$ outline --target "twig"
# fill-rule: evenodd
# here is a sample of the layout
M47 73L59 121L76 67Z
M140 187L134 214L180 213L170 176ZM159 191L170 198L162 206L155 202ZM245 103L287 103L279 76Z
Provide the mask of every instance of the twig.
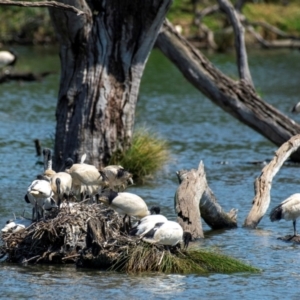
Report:
M37 255L33 257L22 262L22 264L26 263L39 257L41 256L39 255Z
M54 1L48 1L34 2L20 1L0 0L0 5L23 6L21 7L50 7L58 9L65 10L76 13L78 16L86 14L86 13L80 10L73 6L61 3Z
M60 260L65 260L71 258L78 257L81 255L79 254L75 254L77 255L66 256L68 257L64 257Z
M165 252L164 250L162 254L162 255L158 264L158 267L160 265L164 256Z

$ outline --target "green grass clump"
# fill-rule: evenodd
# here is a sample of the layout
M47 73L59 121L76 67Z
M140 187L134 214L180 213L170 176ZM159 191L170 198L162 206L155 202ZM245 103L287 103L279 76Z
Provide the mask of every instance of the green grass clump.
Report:
M179 251L171 252L155 245L149 245L145 243L142 243L134 247L129 247L113 266L111 270L126 272L130 273L153 272L184 274L230 273L247 272L255 273L260 272L260 270L228 256L213 252L203 251L199 250Z
M146 176L152 175L160 169L170 158L170 153L168 145L166 141L160 138L155 134L150 132L144 128L138 130L134 133L131 146L128 150L121 153L119 152L115 153L111 158L109 164L119 164L129 171L133 174L133 178L138 181L143 181Z

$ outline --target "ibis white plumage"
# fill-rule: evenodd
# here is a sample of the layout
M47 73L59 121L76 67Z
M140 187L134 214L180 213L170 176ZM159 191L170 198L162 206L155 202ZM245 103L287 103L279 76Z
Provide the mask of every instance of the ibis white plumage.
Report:
M44 150L43 148L44 164L44 176L45 176L50 179L51 188L54 193L54 197L59 207L63 198L64 198L68 201L70 195L72 191L72 179L71 175L65 172L58 172L58 173L52 169L52 154L50 149L46 148Z
M25 196L25 200L27 203L31 203L33 207L32 216L32 220L35 220L34 216L36 215L36 220L37 220L42 216L44 216L44 211L47 210L51 209L53 207L57 207L55 200L52 198L53 194L53 193L49 179L45 177L41 176L37 176L37 179L32 182L29 186L27 190L27 192Z
M109 186L110 189L114 190L119 192L119 191L121 187L123 191L127 186L129 184L133 184L132 174L119 165L111 165L107 166L102 170L105 174L107 178Z
M295 114L299 113L300 111L300 102L297 103L292 107L291 112Z
M17 58L18 58L16 53L14 51L10 50L2 50L4 51L0 51L0 68L2 68L10 66L14 66L16 64Z
M297 193L292 195L282 202L277 206L273 208L270 214L270 219L273 223L273 221L278 221L282 219L286 220L287 221L293 221L294 235L295 237L297 234L296 225L296 221L300 216L300 193Z
M107 205L113 209L121 215L126 215L135 217L140 219L151 214L151 212L148 207L145 201L139 196L135 194L126 192L116 192L112 190L104 190L99 196L99 201Z
M25 229L26 228L32 223L32 221L24 218L16 218L13 220L8 220L6 223L6 224L1 230L2 233L13 233L18 232Z
M65 162L65 171L71 175L72 179L72 185L75 192L85 195L93 196L99 192L99 188L102 188L108 185L105 174L102 171L97 169L94 165L90 165L85 163L76 163L69 157Z
M184 248L187 248L188 244L191 239L191 234L188 232L183 232L183 230L179 223L173 221L167 220L169 221L156 223L155 226L143 236L142 240L149 243L153 244L157 244L172 247L170 246L175 246L181 243L182 242L184 242Z
M138 221L132 228L129 233L131 234L129 235L141 236L145 235L147 233L152 229L154 228L157 223L163 223L169 220L164 216L160 214L152 214L150 215L145 217Z

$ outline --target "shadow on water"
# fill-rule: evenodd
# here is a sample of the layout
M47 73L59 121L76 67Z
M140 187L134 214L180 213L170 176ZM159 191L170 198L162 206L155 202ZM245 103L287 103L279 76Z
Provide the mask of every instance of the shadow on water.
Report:
M76 270L74 266L25 266L0 264L1 297L8 299L56 299L60 298L75 299L90 298L139 299L145 296L149 299L193 299L197 298L226 299L296 299L298 295L297 280L299 282L300 254L298 245L281 241L276 238L292 233L292 224L288 222L271 223L268 217L270 209L293 193L298 192L299 182L298 164L285 164L273 180L270 207L256 230L244 229L242 225L250 209L254 194L253 181L259 176L265 161L272 159L277 147L217 107L190 85L170 62L168 62L159 51L154 50L147 65L143 79L136 114L136 126L145 124L170 142L173 159L149 182L142 186L135 185L129 190L142 196L149 205L160 204L163 213L170 219L176 220L173 207L174 194L178 185L175 171L196 168L202 159L204 163L208 182L223 210L238 209L238 229L213 231L204 223L205 239L198 241L195 247L210 249L235 257L262 269L262 274L211 274L207 276L185 275L146 274L137 276L89 270ZM26 83L13 82L0 86L0 149L1 153L0 178L0 225L15 214L20 215L25 208L27 215L31 210L23 199L28 185L42 169L35 154L34 139L39 139L44 147L53 148L53 138L55 130L55 112L59 80L58 49L22 47L16 50L20 53L19 70L58 71L39 82ZM291 106L299 100L299 51L250 52L249 58L252 75L257 89L264 99L297 121L300 117L291 115L289 111ZM231 75L236 75L235 57L229 54L217 54L209 58L223 71ZM28 56L31 51L35 52L35 57Z

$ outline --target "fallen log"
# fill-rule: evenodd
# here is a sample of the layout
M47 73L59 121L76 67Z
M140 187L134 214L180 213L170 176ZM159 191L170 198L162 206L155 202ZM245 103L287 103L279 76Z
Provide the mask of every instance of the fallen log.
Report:
M175 210L177 214L177 219L185 231L190 231L194 239L195 238L204 237L201 222L201 218L213 229L229 229L237 227L237 209L232 209L228 214L223 210L212 191L208 185L204 168L204 164L201 161L197 170L193 169L189 171L185 170L181 170L177 172L180 185L177 190L175 196Z
M236 81L228 77L221 72L197 49L190 44L184 37L180 36L169 22L165 21L156 42L156 46L161 50L163 54L175 64L189 82L213 102L225 111L243 123L259 133L278 146L280 146L293 136L300 132L300 125L282 113L274 107L261 99L254 89L252 85L246 80L248 71L244 73L242 67L247 71L246 58L246 52L242 56L241 52L238 56L243 58L243 64L238 66L240 74L246 74ZM300 151L298 150L292 154L292 159L296 161L300 161Z
M11 73L9 72L0 74L0 84L3 83L11 81L30 81L28 82L35 81L39 81L43 79L45 77L51 74L53 74L53 72L47 71L46 72L36 73L37 74L30 72L17 72Z

